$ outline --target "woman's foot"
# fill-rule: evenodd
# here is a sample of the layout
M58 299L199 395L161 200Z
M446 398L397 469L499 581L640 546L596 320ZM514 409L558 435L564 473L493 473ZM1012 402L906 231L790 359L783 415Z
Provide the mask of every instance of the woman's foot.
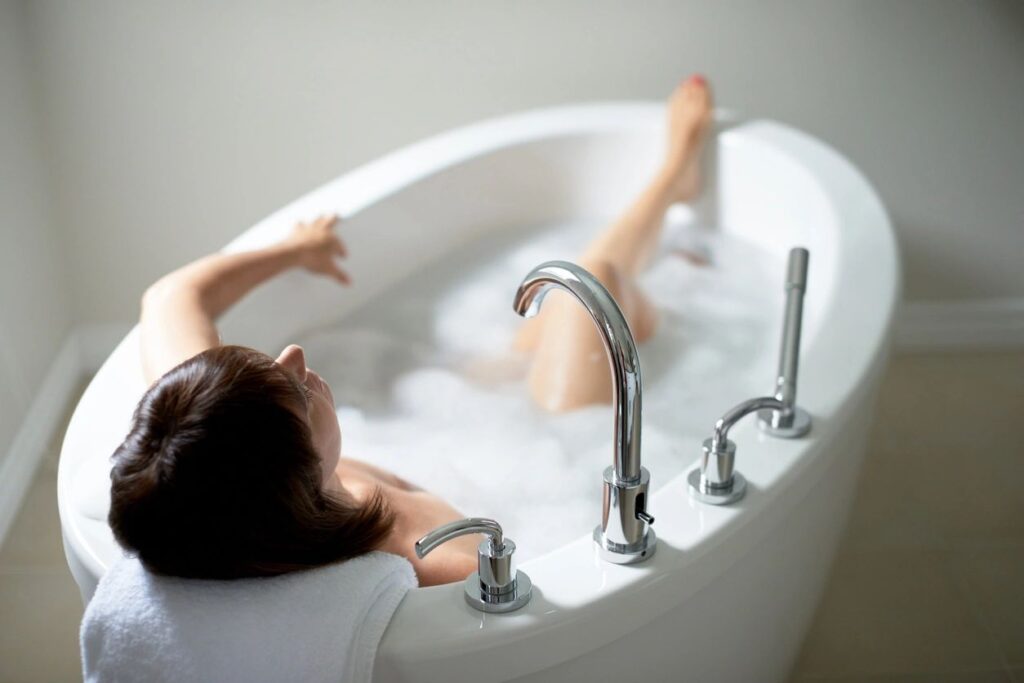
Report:
M673 199L678 202L690 201L699 193L701 179L699 163L702 149L712 122L713 100L709 85L701 75L693 75L681 83L670 97L668 107L668 147L663 171L671 184Z

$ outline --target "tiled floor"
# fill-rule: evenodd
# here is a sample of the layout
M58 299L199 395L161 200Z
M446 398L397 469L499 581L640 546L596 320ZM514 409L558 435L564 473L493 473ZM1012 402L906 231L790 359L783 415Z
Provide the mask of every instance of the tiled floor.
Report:
M988 681L1024 681L1024 353L995 353L972 355L920 355L895 357L883 386L876 423L852 515L824 597L797 664L793 682Z
M852 517L823 600L796 667L792 683L926 683L1024 683L1024 353L897 356L884 382L875 429ZM0 682L80 680L77 631L83 608L63 558L55 499L58 435L0 555Z

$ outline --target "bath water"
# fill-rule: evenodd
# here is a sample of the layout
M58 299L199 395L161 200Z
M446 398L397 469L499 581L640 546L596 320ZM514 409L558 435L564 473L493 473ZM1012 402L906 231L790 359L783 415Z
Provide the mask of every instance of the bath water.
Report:
M336 399L345 455L384 467L416 485L442 496L467 516L495 517L518 546L520 562L544 553L591 532L600 520L602 471L612 460L613 429L611 405L599 405L553 416L534 406L524 383L529 358L511 349L522 319L512 311L512 298L522 277L537 264L550 259L574 259L603 226L593 221L533 227L483 239L430 265L346 317L336 329L323 330L301 339L310 365L328 381ZM717 417L736 402L771 391L782 307L782 262L753 244L683 221L667 225L659 253L640 282L660 312L657 333L640 348L643 391L642 457L654 491L694 465ZM678 254L680 248L704 253L711 263L700 266Z

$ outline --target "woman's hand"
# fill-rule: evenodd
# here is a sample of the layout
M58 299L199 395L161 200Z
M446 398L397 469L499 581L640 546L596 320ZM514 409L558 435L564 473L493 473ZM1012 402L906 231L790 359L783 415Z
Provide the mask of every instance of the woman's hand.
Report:
M346 247L332 231L338 220L337 215L321 216L311 223L298 223L288 237L278 243L261 249L232 253L216 253L197 260L170 273L151 286L143 297L140 321L143 370L146 381L152 382L183 361L204 350L220 345L220 337L215 322L226 311L258 285L296 266L301 266L312 272L329 276L347 286L352 280L335 260L347 255Z
M338 265L336 258L347 256L347 249L339 237L332 230L339 220L337 215L318 216L312 223L299 222L285 242L295 249L298 255L298 265L312 272L328 276L345 285L351 284L351 277Z

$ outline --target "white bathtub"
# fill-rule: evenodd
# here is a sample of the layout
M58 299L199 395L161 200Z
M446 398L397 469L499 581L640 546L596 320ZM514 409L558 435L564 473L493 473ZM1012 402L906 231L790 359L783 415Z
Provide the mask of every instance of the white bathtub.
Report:
M884 367L899 279L896 245L885 210L866 180L843 157L809 136L771 121L722 123L710 153L706 191L696 210L706 221L782 256L792 245L805 245L812 253L798 400L814 417L814 430L804 439L788 441L763 437L749 418L731 432L739 447L737 466L749 481L746 498L730 507L709 507L689 499L685 472L667 479L652 471L651 511L657 516L658 550L652 560L630 567L599 561L587 527L579 529L578 540L521 565L535 583L534 599L523 610L507 615L483 615L464 604L461 584L412 590L399 608L380 646L375 676L382 681L631 680L780 681L786 678L821 592L850 503L864 449L879 377ZM280 239L296 220L335 210L347 218L344 234L354 255L349 267L358 285L340 298L334 285L292 272L255 293L224 320L225 339L273 352L303 332L329 324L431 261L487 233L564 219L612 217L650 176L661 149L663 106L644 103L587 105L520 114L467 127L406 148L334 180L255 225L228 246L229 251L250 248ZM131 413L144 388L133 330L114 351L85 392L69 426L61 454L58 493L67 560L86 600L118 551L106 522L108 457L126 433ZM593 462L594 496L600 496L600 474L607 462ZM771 393L773 376L764 377L763 394ZM775 354L777 337L763 340ZM780 280L778 314L783 315Z

